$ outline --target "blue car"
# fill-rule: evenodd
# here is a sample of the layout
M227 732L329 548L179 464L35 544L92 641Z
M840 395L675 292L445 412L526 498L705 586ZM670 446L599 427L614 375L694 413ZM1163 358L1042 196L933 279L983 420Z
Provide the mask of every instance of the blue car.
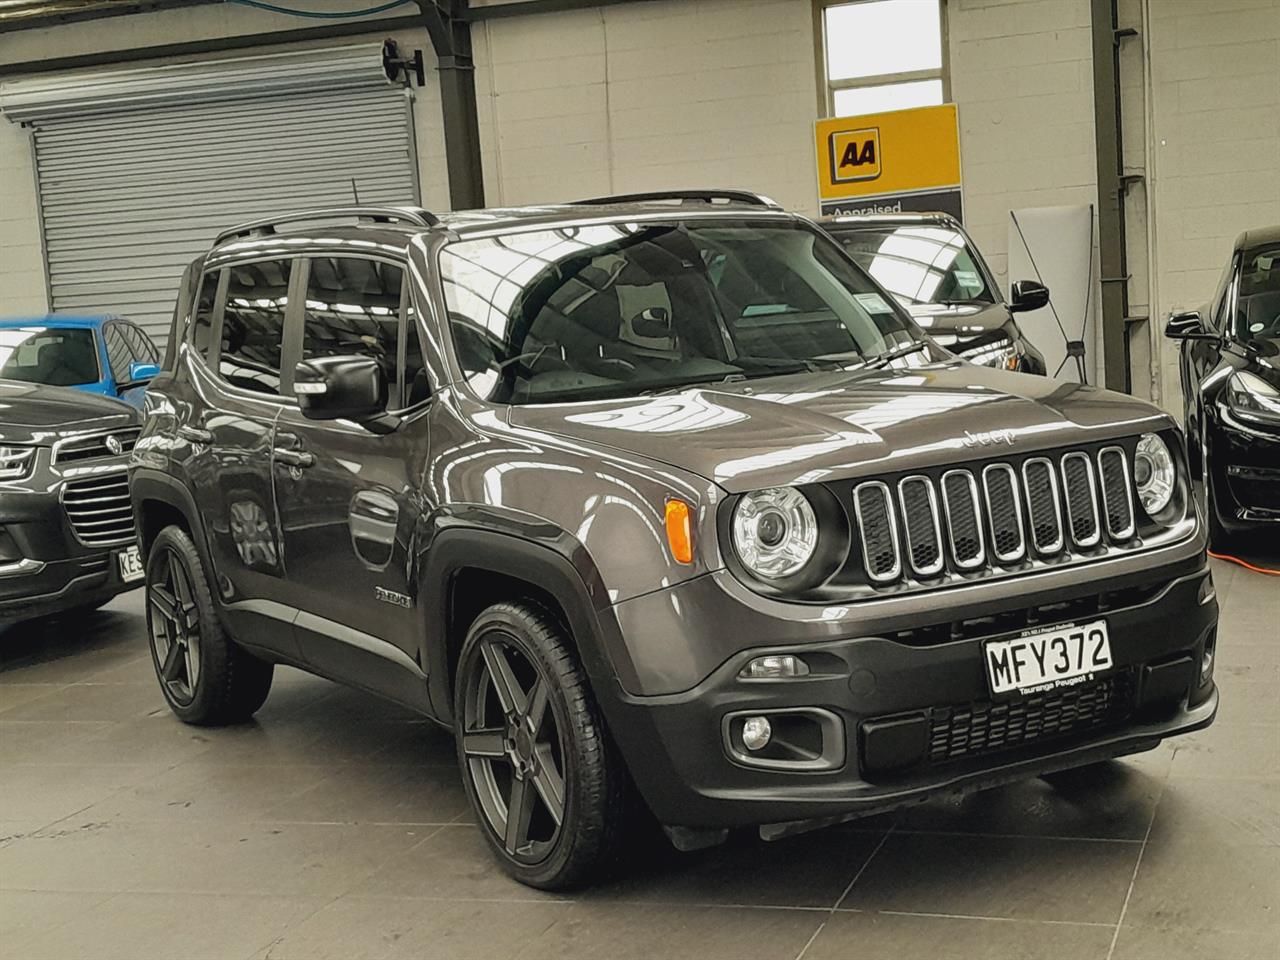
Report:
M114 316L49 315L41 317L0 319L0 379L68 387L119 398L140 409L147 384L159 373L159 352L149 336L133 322Z

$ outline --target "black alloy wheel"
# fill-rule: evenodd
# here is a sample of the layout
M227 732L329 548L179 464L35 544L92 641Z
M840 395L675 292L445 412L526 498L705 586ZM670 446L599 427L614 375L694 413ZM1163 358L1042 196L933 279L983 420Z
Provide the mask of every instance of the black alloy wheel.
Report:
M467 792L488 842L504 869L520 882L546 889L560 889L593 879L615 861L630 785L602 724L583 671L574 656L562 624L532 603L503 603L487 609L473 624L461 652L455 686L455 730L459 760Z

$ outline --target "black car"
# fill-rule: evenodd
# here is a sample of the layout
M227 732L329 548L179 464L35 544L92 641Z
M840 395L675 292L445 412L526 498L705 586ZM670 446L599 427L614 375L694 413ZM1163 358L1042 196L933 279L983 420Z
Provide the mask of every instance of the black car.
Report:
M1045 357L1023 335L1012 314L1046 306L1049 290L1035 281L1017 281L1012 286L1013 300L1007 304L980 252L955 218L942 212L832 217L821 220L822 226L840 242L859 265L891 292L938 344L976 364L1041 375L1046 373Z
M0 624L53 613L97 607L123 591L139 586L143 573L137 546L127 482L127 459L140 431L140 413L125 402L67 388L0 380Z
M1234 535L1269 532L1280 536L1280 226L1250 230L1238 236L1211 303L1196 311L1175 313L1168 322L1165 335L1180 341L1180 376L1184 403L1189 465L1200 485L1213 542L1228 543Z
M769 837L903 805L938 792L980 788L1134 753L1213 722L1218 700L1212 670L1218 608L1174 418L1131 396L971 365L930 342L913 319L815 224L750 194L692 193L436 215L416 207L314 211L230 228L191 268L177 308L166 367L148 390L146 428L130 462L131 490L144 551L154 671L172 711L189 724L246 720L267 698L277 662L384 695L453 729L462 778L482 832L504 868L524 883L552 888L587 880L616 857L640 799L681 849L720 842L733 827L755 827Z

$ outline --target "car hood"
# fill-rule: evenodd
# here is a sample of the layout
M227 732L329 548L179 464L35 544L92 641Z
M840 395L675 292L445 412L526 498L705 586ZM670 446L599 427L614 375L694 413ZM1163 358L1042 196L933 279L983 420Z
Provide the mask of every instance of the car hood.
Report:
M107 429L135 425L140 421L137 411L122 401L83 391L67 388L0 380L0 441L38 443L48 439L89 429Z
M928 332L939 345L956 352L1012 339L1018 334L1007 306L1003 303L942 305L942 304L911 304L906 308L919 325Z
M522 432L548 434L640 455L709 478L730 492L935 466L1123 436L1171 425L1172 420L1144 401L1091 387L949 361L910 369L815 374L692 387L673 395L509 408L509 426Z

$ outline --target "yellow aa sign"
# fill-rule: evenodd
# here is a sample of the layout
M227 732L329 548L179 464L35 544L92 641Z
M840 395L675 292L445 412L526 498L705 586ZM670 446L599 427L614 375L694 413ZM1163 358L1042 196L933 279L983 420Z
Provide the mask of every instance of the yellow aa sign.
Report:
M821 207L824 213L880 207L873 200L902 201L902 209L923 209L919 203L934 203L929 209L947 208L946 200L952 196L957 204L961 180L957 113L954 103L853 117L818 120L814 131Z

